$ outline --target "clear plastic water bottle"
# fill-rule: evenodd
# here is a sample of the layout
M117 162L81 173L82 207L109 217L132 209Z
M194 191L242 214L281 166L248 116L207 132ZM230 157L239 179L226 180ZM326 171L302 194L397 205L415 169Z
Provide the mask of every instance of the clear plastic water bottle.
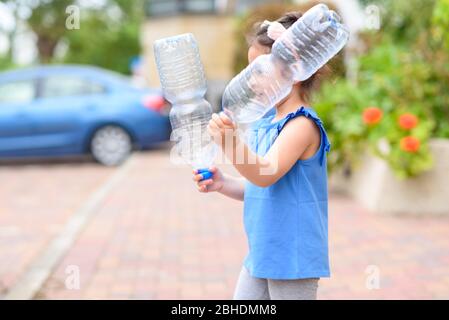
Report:
M268 111L289 94L294 83L308 79L342 49L349 39L349 30L340 23L340 18L336 13L323 4L318 4L310 9L278 38L274 43L270 54L262 55L258 57L240 73L230 81L225 90L222 102L223 109L238 123L247 124L257 120L265 115Z
M171 102L172 106L169 116L172 128L171 140L175 142L176 149L181 158L200 172L205 180L213 175L207 169L212 163L217 152L217 148L207 131L207 126L212 114L211 106L204 98L207 88L205 77L197 43L193 35L189 33L161 39L154 43L155 58L164 95L167 100Z

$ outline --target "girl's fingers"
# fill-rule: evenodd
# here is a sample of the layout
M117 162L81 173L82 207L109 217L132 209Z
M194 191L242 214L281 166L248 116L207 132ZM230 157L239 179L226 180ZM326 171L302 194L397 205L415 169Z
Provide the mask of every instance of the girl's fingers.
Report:
M234 123L233 122L224 112L220 112L219 116L221 121L222 121L223 124L234 127Z
M211 120L208 125L208 127L212 128L213 129L219 130L220 129L218 125L215 121Z
M216 134L216 133L218 129L213 127L210 123L207 127L207 130L210 135L212 135Z
M208 124L207 128L213 132L218 132L220 129L216 122L214 120L210 120L209 124Z
M215 122L213 118L211 118L208 123L208 125L212 125L216 123Z
M213 179L210 179L202 180L203 178L202 174L196 174L193 178L193 180L197 182L199 186L204 184L208 185L213 183Z
M211 166L210 168L209 166L209 171L212 173L216 173L217 172L217 168L215 166Z
M207 130L210 136L214 136L215 135L215 131L209 126L208 125Z
M218 126L216 127L223 128L225 126L221 118L218 114L214 113L213 115L212 113L212 118L216 124Z
M208 126L207 130L210 136L217 139L220 139L221 135L221 134L217 129L213 129L209 127Z
M203 185L204 186L198 186L198 190L199 192L203 192L203 193L207 192L207 187Z
M212 179L208 179L206 180L200 181L198 182L198 186L207 186L212 184L213 182L213 180Z

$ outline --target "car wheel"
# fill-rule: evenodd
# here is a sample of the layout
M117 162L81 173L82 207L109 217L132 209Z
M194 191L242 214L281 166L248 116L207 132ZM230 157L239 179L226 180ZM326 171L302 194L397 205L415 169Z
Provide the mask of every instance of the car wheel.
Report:
M109 125L97 130L91 139L90 148L92 154L96 161L107 166L115 166L120 164L132 153L132 139L128 132L119 126Z

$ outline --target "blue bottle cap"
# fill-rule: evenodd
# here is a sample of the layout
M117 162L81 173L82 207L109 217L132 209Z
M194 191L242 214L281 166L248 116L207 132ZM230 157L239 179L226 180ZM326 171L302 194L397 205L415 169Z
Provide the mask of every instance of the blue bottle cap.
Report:
M198 169L197 172L202 175L202 177L201 181L209 179L213 176L213 173L211 172L207 169Z

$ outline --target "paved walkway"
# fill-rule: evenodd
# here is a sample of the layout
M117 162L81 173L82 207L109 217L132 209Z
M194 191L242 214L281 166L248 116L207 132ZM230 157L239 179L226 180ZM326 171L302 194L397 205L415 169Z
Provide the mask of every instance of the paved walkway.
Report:
M0 165L0 296L5 293L15 284L26 269L38 256L52 238L58 235L72 214L89 196L91 192L100 186L113 170L105 167L95 166L90 163L75 163L40 164L9 166L4 164Z
M42 299L62 298L113 299L162 299L166 298L193 299L227 299L231 297L240 267L247 249L241 218L242 204L222 197L218 194L200 195L192 184L189 169L170 165L166 150L135 154L120 182L104 192L103 196L92 199L119 169L105 168L92 163L19 166L0 166L0 179L3 183L0 187L0 296L14 290L50 245L87 202L97 201L85 225L52 269L51 274L34 297ZM346 197L332 193L330 204L330 231L332 278L321 280L319 299L381 299L449 298L449 217L414 218L381 216L366 211ZM76 281L78 271L80 276L79 290Z

